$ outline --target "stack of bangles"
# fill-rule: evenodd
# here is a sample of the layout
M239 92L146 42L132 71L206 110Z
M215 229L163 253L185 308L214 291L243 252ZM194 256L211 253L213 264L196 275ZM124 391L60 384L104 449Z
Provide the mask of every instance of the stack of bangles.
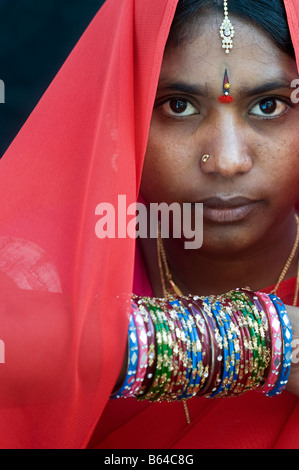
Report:
M112 393L111 398L122 398L134 397L139 400L160 401L172 401L204 396L209 398L237 396L247 391L256 389L271 397L282 392L286 386L290 372L292 356L292 328L284 305L277 296L253 291L246 288L234 290L224 295L200 297L191 295L184 297L155 298L132 296L128 338L128 356L126 376L120 388Z

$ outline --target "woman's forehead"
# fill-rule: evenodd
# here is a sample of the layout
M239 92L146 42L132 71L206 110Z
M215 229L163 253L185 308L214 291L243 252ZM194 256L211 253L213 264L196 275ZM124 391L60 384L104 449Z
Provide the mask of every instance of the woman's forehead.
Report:
M269 36L258 27L234 17L231 20L235 29L234 46L228 55L222 48L222 41L219 33L220 25L219 15L207 15L197 20L201 23L197 28L197 34L193 34L191 40L186 40L176 47L169 45L166 49L161 70L159 86L163 86L170 82L185 82L207 88L212 88L214 83L219 87L219 80L223 80L223 75L226 68L229 72L230 80L237 86L248 89L252 86L256 87L265 82L269 83L290 84L298 75L295 60L280 50Z

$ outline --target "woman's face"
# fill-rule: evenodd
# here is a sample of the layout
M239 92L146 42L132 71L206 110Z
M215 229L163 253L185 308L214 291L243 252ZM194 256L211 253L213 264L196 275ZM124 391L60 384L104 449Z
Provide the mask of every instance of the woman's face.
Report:
M204 249L210 251L237 250L249 247L283 224L289 215L299 194L299 107L291 102L291 82L297 77L296 62L278 49L271 40L260 30L231 17L235 30L234 47L228 55L222 48L219 27L223 18L206 16L198 32L190 42L185 42L178 47L168 47L164 56L153 114L140 191L148 202L185 203L203 202L204 206ZM218 99L223 93L223 82L226 69L231 86L230 93L234 100L229 104L220 103ZM202 156L209 153L210 157L204 164Z

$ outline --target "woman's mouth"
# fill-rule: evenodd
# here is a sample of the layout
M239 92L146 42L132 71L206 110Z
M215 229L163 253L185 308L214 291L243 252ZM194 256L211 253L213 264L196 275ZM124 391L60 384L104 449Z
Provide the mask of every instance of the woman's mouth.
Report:
M252 199L241 197L235 197L227 199L215 197L203 200L203 215L206 220L216 223L231 223L240 221L248 216L254 209L260 201L250 200Z

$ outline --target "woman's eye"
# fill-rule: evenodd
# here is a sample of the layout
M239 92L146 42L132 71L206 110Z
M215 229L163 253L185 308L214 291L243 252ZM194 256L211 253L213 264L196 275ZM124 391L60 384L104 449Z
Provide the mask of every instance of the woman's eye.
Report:
M175 117L175 116L180 117L184 117L191 116L197 114L199 114L199 112L188 100L176 98L173 98L162 104L160 107L164 114Z
M270 97L269 98L265 98L260 101L256 104L250 109L250 114L260 117L272 118L279 117L285 113L289 106L284 102L276 98Z

